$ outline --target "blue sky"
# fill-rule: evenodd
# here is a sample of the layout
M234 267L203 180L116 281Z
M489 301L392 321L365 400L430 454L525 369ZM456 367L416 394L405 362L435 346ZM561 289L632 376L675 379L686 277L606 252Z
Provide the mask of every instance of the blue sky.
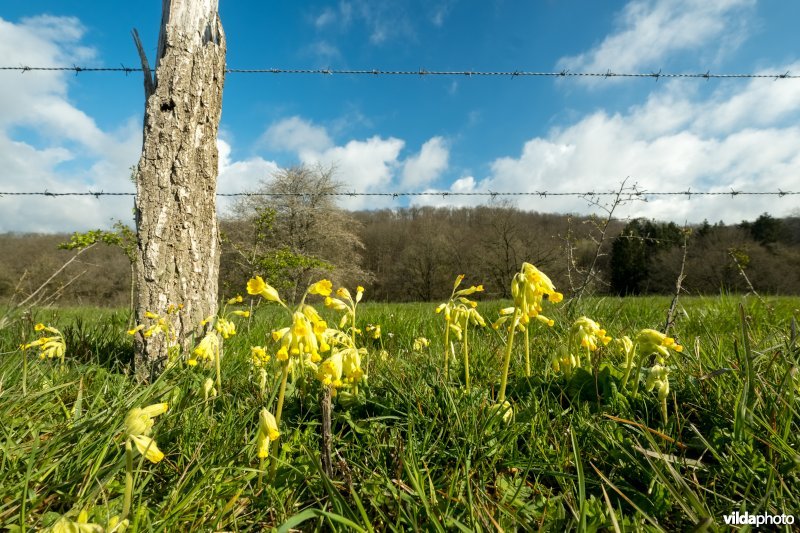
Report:
M220 140L220 193L254 190L278 168L299 163L334 165L347 191L575 191L616 189L625 177L641 190L800 190L800 80L600 80L492 77L399 77L231 74L226 79ZM229 68L299 68L515 71L713 72L800 73L800 51L794 25L800 18L800 3L757 0L633 0L628 2L411 0L342 0L338 2L222 2L221 15L228 41ZM128 169L139 160L143 103L142 74L0 72L0 191L133 191ZM136 26L152 59L161 15L160 3L34 1L6 3L0 11L0 63L7 65L139 66L129 30ZM114 218L130 222L131 198L4 198L0 198L0 231L70 231L109 226ZM766 211L780 217L796 212L796 198L666 198L624 205L618 214L687 222L751 219ZM592 212L584 199L519 199L519 208L550 212ZM347 208L408 206L408 200L354 198L341 202ZM470 205L487 199L422 197L415 204Z

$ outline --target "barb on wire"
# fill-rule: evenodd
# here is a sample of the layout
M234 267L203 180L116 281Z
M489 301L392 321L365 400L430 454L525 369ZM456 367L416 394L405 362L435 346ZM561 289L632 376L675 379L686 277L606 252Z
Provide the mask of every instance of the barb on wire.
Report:
M426 191L359 192L355 191L326 193L325 196L356 197L390 197L394 198L403 197L488 197L495 198L499 196L525 196L545 198L549 196L572 197L579 197L583 198L613 196L620 194L614 191L565 191L485 191L463 192L436 190ZM624 193L630 197L644 198L652 196L683 196L689 198L693 196L717 196L734 198L740 196L773 196L780 197L800 195L800 191L785 191L780 189L776 191L741 191L732 189L728 191L649 191L635 190ZM113 196L124 197L136 197L136 192L111 192L99 191L77 192L52 192L48 190L43 191L0 191L0 197L8 196L85 197L93 197L97 198ZM236 192L234 193L216 193L218 197L308 197L311 192Z
M657 81L662 78L705 79L799 79L800 75L794 75L789 72L764 74L752 73L713 73L709 70L697 73L687 72L665 72L661 70L648 72L614 72L610 69L604 72L573 72L567 69L555 71L496 70L486 71L464 70L429 70L422 68L415 70L353 69L340 69L326 68L322 69L276 68L226 68L226 74L263 74L330 75L409 76L422 77L426 76L511 77L596 78L600 79L623 78L653 78ZM127 74L134 72L142 72L141 68L126 67L122 62L119 67L53 66L0 66L0 71L17 71L21 73L36 71L67 71L77 73L100 73L121 72Z

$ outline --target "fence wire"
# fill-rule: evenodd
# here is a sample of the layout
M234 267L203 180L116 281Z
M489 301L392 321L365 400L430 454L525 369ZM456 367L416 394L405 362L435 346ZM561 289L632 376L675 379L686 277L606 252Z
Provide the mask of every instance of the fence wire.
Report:
M219 197L303 197L322 196L345 197L444 197L544 197L593 197L616 196L633 199L645 199L651 196L677 196L689 198L696 196L736 197L741 196L768 196L779 197L800 195L800 191L749 191L732 189L728 191L645 191L641 190L620 192L621 191L572 191L568 192L550 191L484 191L466 192L444 191L394 192L330 192L326 193L310 192L253 192L215 193ZM97 198L108 197L136 197L136 192L113 192L97 191L75 192L53 192L45 190L32 192L0 191L0 198L7 197L33 196L48 197L93 197Z
M274 68L227 68L225 72L231 74L341 75L372 76L429 76L488 77L505 77L574 78L593 78L602 79L623 78L676 79L799 79L800 75L793 75L789 71L782 73L714 73L709 70L697 73L687 72L623 72L614 72L610 70L603 72L573 72L569 70L553 71L501 70L430 70L423 68L414 70L370 69L336 69L328 68L320 69ZM126 73L142 72L142 68L128 67L123 64L118 67L53 66L0 66L0 71L16 71L21 73L53 71L72 72L77 75L81 73Z

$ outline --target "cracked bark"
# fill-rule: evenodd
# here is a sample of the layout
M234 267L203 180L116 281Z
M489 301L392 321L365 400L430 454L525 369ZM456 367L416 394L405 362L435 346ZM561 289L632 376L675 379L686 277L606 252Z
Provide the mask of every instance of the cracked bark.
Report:
M185 306L180 312L169 317L177 335L177 342L184 351L189 349L203 319L217 312L219 257L219 240L216 210L216 184L218 169L217 135L221 109L225 70L225 38L218 12L218 0L163 0L161 25L154 78L150 73L138 35L133 34L143 60L146 99L142 154L136 172L137 192L135 210L138 244L136 263L137 296L135 310L137 323L146 323L145 312L150 311L165 317L169 304ZM136 336L134 364L137 378L143 381L152 381L162 372L167 359L168 338L160 334L146 338L140 335Z

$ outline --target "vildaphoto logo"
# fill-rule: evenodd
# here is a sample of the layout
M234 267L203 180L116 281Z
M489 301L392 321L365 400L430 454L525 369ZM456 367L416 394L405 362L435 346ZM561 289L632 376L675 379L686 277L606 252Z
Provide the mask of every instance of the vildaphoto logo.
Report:
M757 527L764 525L793 525L795 521L794 515L773 515L765 513L761 514L751 514L747 512L741 513L737 511L723 516L724 521L726 525L754 525Z

